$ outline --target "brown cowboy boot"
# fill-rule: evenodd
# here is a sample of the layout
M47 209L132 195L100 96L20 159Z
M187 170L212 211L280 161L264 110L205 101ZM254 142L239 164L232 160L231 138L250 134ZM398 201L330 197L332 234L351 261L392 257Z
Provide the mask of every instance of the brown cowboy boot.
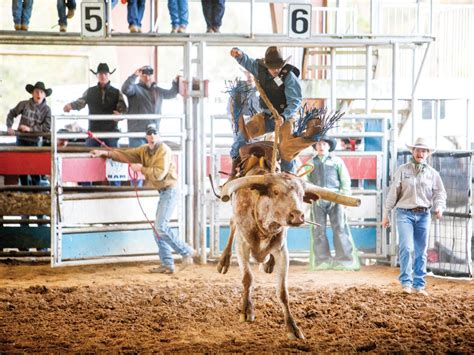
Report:
M293 129L293 121L285 122L281 129L279 148L279 153L282 160L290 161L294 159L301 151L311 146L315 142L309 138L311 136L303 135L306 137L294 137L292 133ZM318 123L311 126L311 133L317 134L316 127Z

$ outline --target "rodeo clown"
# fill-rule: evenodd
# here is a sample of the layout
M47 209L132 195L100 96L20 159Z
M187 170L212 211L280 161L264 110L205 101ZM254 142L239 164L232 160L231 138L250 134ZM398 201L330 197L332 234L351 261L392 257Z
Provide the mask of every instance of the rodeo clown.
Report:
M258 137L275 130L275 124L282 127L282 135L286 131L292 131L292 125L291 120L301 105L302 97L301 88L298 78L300 71L295 67L287 63L288 59L284 60L280 51L277 47L272 46L266 49L265 58L256 60L251 58L238 48L232 48L230 55L256 78L272 104L278 112L280 116L274 120L267 105L260 98L260 103L263 110L253 115L247 123L243 123L243 118L238 121L238 131L230 152L232 160L232 176L235 176L237 167L240 162L239 149L251 139ZM295 172L295 161L281 159L281 171Z

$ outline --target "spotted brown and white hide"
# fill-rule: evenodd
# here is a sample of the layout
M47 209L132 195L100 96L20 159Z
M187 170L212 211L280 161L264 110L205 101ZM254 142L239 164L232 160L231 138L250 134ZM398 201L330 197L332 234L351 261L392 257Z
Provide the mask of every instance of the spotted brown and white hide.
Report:
M269 173L259 167L248 172L246 176L231 181L222 187L221 198L224 202L232 199L233 215L230 222L231 232L228 242L220 258L217 269L221 273L226 273L230 265L231 251L234 237L236 241L236 250L238 261L242 276L243 288L241 316L241 321L255 321L254 306L252 300L253 280L254 276L250 267L250 255L263 266L264 272L271 273L275 270L277 275L277 294L283 310L287 334L290 339L304 338L303 334L296 324L289 308L287 281L289 262L286 233L289 226L297 227L304 223L303 203L321 198L336 202L355 206L360 204L360 200L350 197L341 195L306 182L300 177L287 173Z

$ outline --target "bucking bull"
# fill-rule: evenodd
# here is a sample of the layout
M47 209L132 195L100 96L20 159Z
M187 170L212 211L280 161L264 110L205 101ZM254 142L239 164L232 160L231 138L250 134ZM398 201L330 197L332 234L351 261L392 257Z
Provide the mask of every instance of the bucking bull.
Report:
M300 177L289 173L269 173L268 161L258 143L249 149L245 176L240 177L230 181L221 188L221 200L225 202L232 200L233 214L230 223L230 236L227 244L221 256L217 267L219 272L224 274L229 270L233 242L235 237L238 262L242 274L243 292L240 320L250 322L255 320L254 306L252 300L253 276L250 266L250 255L261 265L265 273L272 273L275 268L277 275L277 292L284 314L287 334L290 339L304 338L303 334L296 324L289 308L287 281L289 262L286 235L289 226L296 227L300 226L304 223L303 202L310 203L318 198L349 206L359 206L361 200L336 193L307 182Z

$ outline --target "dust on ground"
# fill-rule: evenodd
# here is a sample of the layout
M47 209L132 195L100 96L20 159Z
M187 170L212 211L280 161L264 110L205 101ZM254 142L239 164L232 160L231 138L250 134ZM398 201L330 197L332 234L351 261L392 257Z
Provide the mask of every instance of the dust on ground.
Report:
M430 296L401 293L397 278L398 269L377 265L364 267L358 272L325 271L313 273L304 266L291 266L289 274L290 308L306 340L288 340L284 329L283 316L274 288L275 276L262 273L255 265L255 281L254 298L256 321L252 323L240 323L239 318L241 284L238 266L232 266L226 275L217 274L215 265L193 266L171 276L148 273L154 265L147 263L83 266L52 269L46 264L10 265L0 263L0 352L93 352L142 351L173 352L414 352L474 352L474 295L472 282L427 277Z

